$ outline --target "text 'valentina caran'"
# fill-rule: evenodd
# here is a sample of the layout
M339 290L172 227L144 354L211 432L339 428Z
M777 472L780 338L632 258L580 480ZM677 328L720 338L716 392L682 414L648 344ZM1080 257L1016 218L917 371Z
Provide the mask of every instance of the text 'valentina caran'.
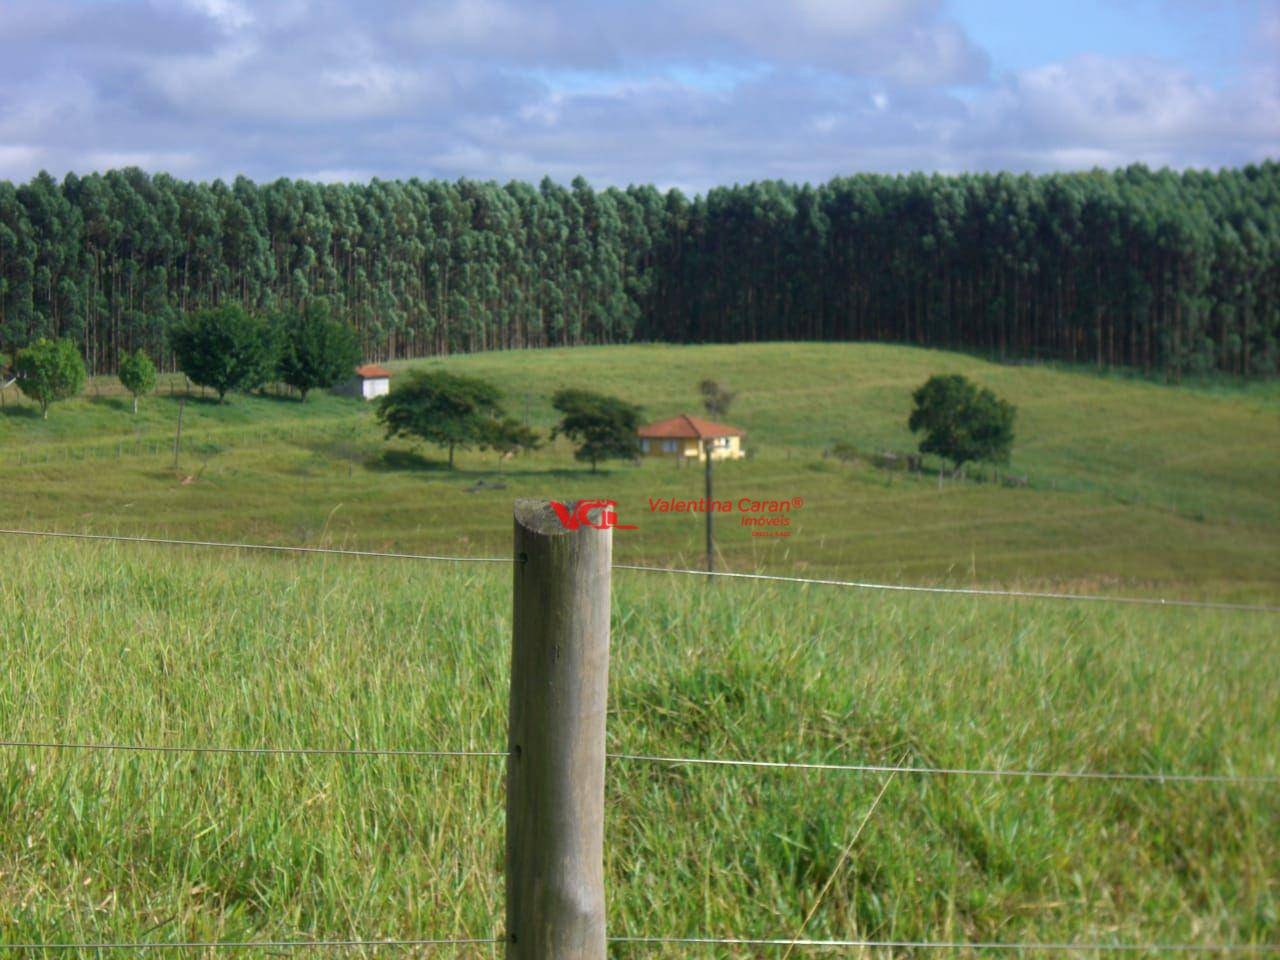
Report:
M737 501L708 499L648 498L650 513L729 513L736 510L741 513L788 513L803 506L803 499L799 497L759 500L744 496Z

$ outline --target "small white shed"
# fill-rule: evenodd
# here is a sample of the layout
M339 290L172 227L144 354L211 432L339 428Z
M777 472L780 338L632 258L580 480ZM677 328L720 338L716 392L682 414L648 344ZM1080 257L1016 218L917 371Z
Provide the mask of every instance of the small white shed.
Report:
M366 400L389 394L391 372L376 364L365 364L355 368L353 377L334 391L344 395L359 397Z

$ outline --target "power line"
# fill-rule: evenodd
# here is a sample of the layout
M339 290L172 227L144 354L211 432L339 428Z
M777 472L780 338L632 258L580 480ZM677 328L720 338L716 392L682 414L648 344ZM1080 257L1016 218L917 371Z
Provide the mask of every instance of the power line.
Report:
M673 574L681 574L777 582L838 586L872 590L955 595L1033 599L1104 602L1144 605L1280 613L1280 606L1271 605L1173 599L989 589L981 588L959 588L890 584L833 579L807 578L765 574L702 570L689 568L669 568L629 564L613 564L614 569Z
M348 756L419 757L506 757L507 751L432 750L359 748L311 748L154 745L109 743L0 740L0 748L20 748L62 750L217 754Z
M968 776L995 778L1018 778L1063 779L1178 783L1280 784L1280 775L1241 776L1221 774L1153 773L1088 771L1058 771L990 768L984 769L891 765L796 762L738 759L700 758L626 754L608 754L609 759L679 765L696 765L780 769L804 769L808 770L915 775Z
M150 537L26 530L20 529L0 529L0 535L151 544L304 554L318 554L370 558L465 562L500 563L516 563L516 559L509 557L493 557L428 555L392 552L352 550L348 549L232 542L188 540Z
M1188 944L1090 943L1063 942L1058 943L1013 942L913 941L837 940L794 940L787 938L646 937L624 937L608 937L611 943L656 944L717 945L766 947L855 948L962 950L1055 951L1222 953L1280 953L1280 944Z
M0 943L0 950L9 951L124 950L171 950L216 949L238 950L243 949L307 949L318 948L355 949L490 944L503 942L503 938L488 937L484 938L438 938L362 940L266 941L250 941L120 942Z

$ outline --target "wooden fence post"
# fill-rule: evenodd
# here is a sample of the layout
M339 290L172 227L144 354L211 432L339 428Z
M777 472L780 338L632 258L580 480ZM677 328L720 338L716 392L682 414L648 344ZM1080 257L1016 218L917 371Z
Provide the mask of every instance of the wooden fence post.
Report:
M611 530L584 526L569 531L546 500L517 500L514 507L515 548L512 659L507 770L506 867L507 960L604 960L606 955L603 856L605 737L610 617Z

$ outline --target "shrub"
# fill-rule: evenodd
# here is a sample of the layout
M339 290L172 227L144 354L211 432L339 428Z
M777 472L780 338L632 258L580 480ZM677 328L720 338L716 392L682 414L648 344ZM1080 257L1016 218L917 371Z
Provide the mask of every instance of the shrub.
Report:
M15 372L20 390L40 405L42 416L47 419L48 408L51 403L76 395L83 387L87 376L83 360L75 343L68 339L51 340L41 339L18 352L15 361Z
M157 377L155 365L143 350L139 349L134 354L128 354L121 360L118 373L119 378L124 386L133 396L133 413L137 415L139 396L152 392L155 388Z

